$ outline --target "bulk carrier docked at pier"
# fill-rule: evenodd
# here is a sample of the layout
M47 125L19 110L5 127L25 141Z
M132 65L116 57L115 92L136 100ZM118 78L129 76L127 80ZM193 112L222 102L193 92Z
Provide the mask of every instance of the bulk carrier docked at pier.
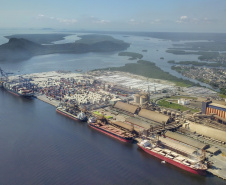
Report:
M193 157L193 159L190 158L182 155L174 151L164 147L158 144L158 142L154 142L150 140L143 140L138 143L138 146L143 150L149 154L158 158L165 162L169 163L182 169L192 173L204 176L206 175L207 166L208 165L204 163L204 158L206 158L202 155L199 157L201 158Z
M77 116L73 114L71 114L71 113L66 111L66 110L61 107L57 107L56 109L56 113L57 112L61 114L77 121L87 121L87 117L84 112L81 111Z
M110 123L112 124L107 123L105 119L99 119L97 120L93 117L88 120L88 125L92 128L105 134L119 140L123 142L127 142L132 143L133 141L133 134L129 132L124 129L120 129L120 127L124 126L121 124L124 124L120 122ZM127 126L130 127L131 131L134 129L129 125Z

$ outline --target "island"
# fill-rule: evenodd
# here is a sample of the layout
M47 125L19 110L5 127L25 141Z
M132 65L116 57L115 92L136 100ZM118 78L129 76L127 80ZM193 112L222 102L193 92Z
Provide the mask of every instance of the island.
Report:
M121 52L117 55L122 56L127 56L132 57L128 59L130 60L134 60L143 58L143 55L138 53L132 52Z
M18 34L7 36L5 36L5 38L10 39L15 38L19 39L21 38L40 44L52 44L52 42L62 40L64 39L64 37L72 35L73 34L67 34L56 33L52 34Z
M38 43L27 39L28 35L26 38L19 38L18 34L16 38L10 38L8 42L0 46L0 61L19 61L26 60L32 57L39 55L56 54L54 53L75 54L93 52L113 52L125 50L131 45L125 42L106 35L102 35L92 34L93 35L88 35L78 36L82 38L81 39L72 43L60 44L42 45L40 39ZM39 35L35 35L33 40L37 40L37 37L42 37ZM21 37L25 37L23 34Z

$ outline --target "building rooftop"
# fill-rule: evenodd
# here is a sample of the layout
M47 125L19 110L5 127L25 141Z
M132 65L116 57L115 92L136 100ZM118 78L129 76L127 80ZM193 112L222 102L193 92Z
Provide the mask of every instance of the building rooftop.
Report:
M159 123L165 122L166 124L169 120L169 116L164 115L156 112L145 109L141 109L141 110L138 115L145 118L152 120Z
M215 103L212 103L208 105L219 107L224 108L226 109L226 106L224 105L219 104Z
M134 114L136 111L138 107L139 106L132 105L119 101L115 104L115 106L113 107L120 109Z
M167 131L165 134L165 136L187 144L200 149L203 149L208 147L209 146L205 144L197 141L198 140L195 140L183 135L176 132Z

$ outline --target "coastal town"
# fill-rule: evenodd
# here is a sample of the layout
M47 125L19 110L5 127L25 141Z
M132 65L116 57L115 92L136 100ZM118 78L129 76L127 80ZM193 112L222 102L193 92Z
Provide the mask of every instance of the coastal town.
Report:
M206 171L225 179L226 147L226 140L225 136L226 128L226 107L224 99L220 98L216 92L206 88L200 87L178 87L174 83L162 80L147 78L129 73L121 72L101 71L95 70L84 73L80 72L75 73L68 71L57 71L29 74L18 76L9 76L7 82L2 82L2 87L15 95L25 97L35 97L56 107L57 112L74 120L79 121L87 122L91 128L123 142L137 143L140 148L146 152L162 160L192 173L201 175L205 175Z
M226 88L226 80L225 76L226 72L226 69L222 68L216 68L202 67L198 67L181 65L177 65L172 68L174 69L178 72L182 74L183 76L203 82L210 85L214 88L223 89L221 88Z

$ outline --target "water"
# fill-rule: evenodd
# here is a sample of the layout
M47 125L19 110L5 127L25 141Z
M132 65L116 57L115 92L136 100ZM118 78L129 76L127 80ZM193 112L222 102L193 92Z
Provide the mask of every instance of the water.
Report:
M0 184L4 184L28 185L33 184L37 185L88 184L136 184L182 184L186 185L195 184L204 184L208 185L217 184L225 184L225 181L213 176L209 175L205 177L194 175L168 164L161 164L161 161L151 156L139 149L136 144L126 144L109 137L89 128L86 123L82 123L74 121L57 113L54 107L36 99L27 99L15 96L0 88L0 154L1 158L0 167ZM89 53L90 54L72 55L54 55L38 56L24 62L0 64L2 68L17 73L26 73L48 71L63 69L68 70L81 69L88 70L94 68L113 65L117 66L128 62L127 57L119 57L114 53L109 54ZM130 38L127 39L140 41L138 37ZM148 57L151 53L147 53L144 57ZM148 40L144 40L149 45L150 44ZM156 53L156 57L161 56ZM159 45L158 49L161 49Z
M57 113L54 107L36 99L28 99L17 97L1 89L0 92L0 101L2 106L0 108L0 153L1 157L0 170L0 184L15 184L19 185L34 184L68 184L159 184L182 184L186 185L207 184L224 184L223 180L211 176L205 177L194 175L168 164L161 164L161 161L147 154L138 148L136 144L126 144L109 137L89 128L86 123L82 123L74 121Z
M5 63L1 63L1 67L8 72L11 72L17 74L21 74L37 72L44 72L52 70L59 70L59 69L72 71L77 69L81 69L84 71L100 68L104 68L122 66L127 63L135 63L137 60L127 60L131 57L126 57L118 56L118 52L114 53L99 53L77 54L54 54L39 56L34 57L28 60L21 62ZM123 40L131 44L127 51L132 52L137 52L142 54L144 59L155 63L159 67L163 70L177 77L190 80L196 83L199 83L204 86L211 88L208 84L203 83L193 79L190 79L171 69L172 64L167 63L169 60L173 60L177 62L182 61L199 61L198 55L176 55L169 53L164 52L169 48L173 48L173 44L181 44L185 41L173 41L147 37L143 36L133 36L125 37L122 35L108 34L118 39ZM85 33L75 33L75 35L66 36L63 40L57 41L52 43L59 44L73 42L79 39L78 35L82 35ZM3 37L3 36L18 33L14 31L14 33L11 30L7 32L4 30L0 30L0 44L6 43L8 40ZM20 30L19 33L34 33L34 30ZM41 33L47 33L49 32L39 31ZM145 49L148 52L141 52ZM164 60L159 58L164 57Z

